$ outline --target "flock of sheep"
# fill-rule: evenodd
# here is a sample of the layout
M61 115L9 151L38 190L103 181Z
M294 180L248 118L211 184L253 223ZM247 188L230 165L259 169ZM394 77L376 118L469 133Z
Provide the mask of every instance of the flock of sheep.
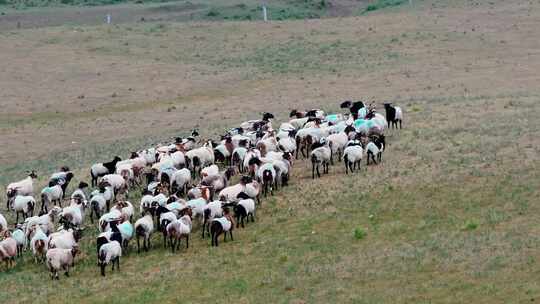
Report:
M294 160L302 157L310 159L312 179L328 172L335 159L343 162L347 173L357 171L364 157L367 164L380 162L385 148L384 130L390 126L401 127L402 113L400 108L385 103L386 117L376 112L374 108L361 102L346 101L340 105L351 113L339 114L325 114L323 110L291 111L289 121L281 124L277 130L272 127L272 113L264 113L262 119L247 121L228 131L217 141L200 139L196 129L188 138L176 138L174 143L153 147L132 153L128 160L116 156L111 161L92 165L90 171L92 192L87 183L81 182L66 200L66 190L74 176L68 167L62 167L60 171L51 175L48 185L40 193L40 213L36 215L37 202L34 196L34 180L38 177L33 170L26 179L7 185L7 210L15 211L15 224L10 228L4 216L0 215L0 260L5 260L7 268L29 247L36 263L45 263L53 279L63 270L67 277L77 255L84 226L89 220L99 231L96 241L97 260L103 276L107 265L120 269L120 256L128 251L130 240L136 239L138 252L151 249L151 236L158 231L163 237L163 246L173 251L179 250L183 240L188 249L194 221L198 221L202 238L209 234L212 246L218 246L218 237L233 239L233 230L255 219L261 195L273 195L274 190L287 186ZM138 210L128 201L130 192L143 188ZM236 184L232 182L234 175L241 175ZM61 205L66 201L70 201L66 207Z

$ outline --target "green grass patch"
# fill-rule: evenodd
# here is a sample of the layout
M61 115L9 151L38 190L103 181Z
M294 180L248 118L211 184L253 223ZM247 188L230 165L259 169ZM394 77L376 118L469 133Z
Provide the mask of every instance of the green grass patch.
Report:
M368 5L363 11L363 13L373 12L374 11L383 9L389 7L395 7L403 4L407 2L407 0L376 0L375 2Z

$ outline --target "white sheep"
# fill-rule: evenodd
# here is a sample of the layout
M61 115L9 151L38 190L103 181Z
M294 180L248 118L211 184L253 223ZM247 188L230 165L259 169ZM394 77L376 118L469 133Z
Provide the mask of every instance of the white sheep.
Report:
M58 271L63 270L65 271L65 275L69 278L69 268L74 265L74 260L77 253L79 252L78 247L73 247L75 248L69 249L53 248L48 250L46 256L47 266L51 274L51 279L59 279Z
M12 238L10 233L5 231L4 236L4 240L0 241L0 261L3 261L2 260L6 262L6 267L8 267L12 266L15 261L15 258L17 254L17 244L16 240Z
M16 223L19 223L18 218L19 220L19 214L22 214L23 220L30 216L33 216L33 214L35 207L36 203L35 199L31 196L27 196L17 195L14 200L13 204L13 208L16 213Z
M314 149L311 153L312 171L312 178L315 179L315 171L318 177L321 177L319 167L321 164L323 167L323 174L328 174L330 161L331 161L332 154L331 150L326 143L325 145Z
M103 213L106 209L107 205L107 201L103 195L99 193L92 196L89 203L90 203L91 212L90 215L91 222L94 223L94 213L96 217L96 219L100 218Z
M57 203L60 207L62 206L61 202L62 202L63 191L60 185L54 185L56 186L49 187L45 187L41 192L41 202L42 200L41 211L44 212L48 212L49 204L53 203L56 207Z
M210 232L212 240L211 245L218 247L218 239L219 235L224 234L224 241L226 241L227 231L230 235L232 241L233 240L233 236L232 232L234 228L234 220L229 212L224 212L224 216L213 219L210 226Z
M7 210L10 210L12 201L16 195L33 195L33 180L37 178L35 171L31 171L28 176L22 180L17 182L11 183L6 187L7 201L7 207L6 205Z
M50 234L54 229L55 219L59 216L62 211L60 207L55 206L47 213L40 216L35 216L27 218L24 223L24 227L26 227L26 234L28 239L32 228L32 227L39 226L46 234Z
M191 181L191 174L190 170L186 168L183 168L173 173L171 189L172 187L174 193L179 191L183 194L187 192L187 190L188 186Z
M243 172L242 170L243 168L242 164L244 160L248 150L246 147L244 147L240 146L242 147L238 147L233 150L231 161L232 161L231 165L234 166L238 166L238 170L241 172Z
M12 233L12 238L16 240L17 246L17 256L22 256L23 250L26 244L26 237L24 231L20 228L20 225L18 225L18 228L15 228Z
M273 190L276 183L276 179L277 175L276 170L274 166L270 161L269 163L265 163L260 165L258 169L256 174L258 181L262 184L263 188L263 192L265 196L266 197L269 191L273 196Z
M102 182L104 182L112 187L114 191L115 197L119 194L125 194L127 198L128 192L128 186L126 181L123 176L122 176L118 174L107 174L102 177Z
M106 231L108 226L110 222L120 220L120 219L122 215L120 211L116 209L114 209L107 213L103 214L100 218L98 223L100 232L102 232Z
M210 176L219 175L219 167L216 165L214 164L203 168L201 171L201 176L203 177Z
M149 211L152 207L152 202L154 198L154 196L148 193L146 193L141 197L140 204L140 214L142 215L147 211Z
M34 227L33 235L30 240L30 245L32 252L34 256L34 261L37 263L45 260L45 255L47 251L49 244L49 238L42 229L38 226Z
M362 159L363 153L363 149L358 141L350 141L343 151L343 161L345 165L346 173L348 175L349 168L352 173L356 169L357 165L360 170L360 164Z
M151 245L150 242L150 237L154 229L154 225L152 215L146 214L141 218L136 221L134 226L135 228L135 232L137 240L137 252L140 253L140 243L139 238L142 237L143 241L144 251L148 251Z
M124 218L132 220L133 218L134 212L134 208L132 204L128 201L120 201L110 209L115 209L121 212L121 213Z
M49 241L48 246L50 248L54 248L71 249L77 246L78 242L81 237L81 230L67 229L69 230L61 230L57 232L52 233L49 237Z
M77 197L82 201L86 201L87 198L84 189L88 187L88 184L84 182L80 182L77 189L72 193L70 198L73 199L77 198Z
M189 248L189 238L192 228L192 224L190 215L184 215L179 219L172 222L167 225L166 230L169 237L171 249L174 254L174 250L179 250L181 239L184 238L186 239L186 248Z
M115 156L113 160L109 162L103 163L97 163L92 165L90 171L90 173L92 181L91 185L96 187L98 180L98 178L105 175L114 173L116 169L116 164L121 161L121 157Z
M339 132L341 133L331 134L327 137L327 140L329 144L330 149L332 150L332 155L337 154L339 159L343 158L342 157L343 151L349 139L348 138L347 134L344 132ZM333 164L333 157L331 157L331 164Z
M186 152L186 163L188 168L192 170L193 173L200 171L203 167L208 166L214 163L214 152L212 142L208 141L203 147L197 148Z
M63 209L60 215L60 220L59 222L63 224L66 229L70 227L81 227L84 221L85 215L85 207L86 207L84 203L79 204L75 202L69 206L64 208Z
M249 222L249 219L250 215L253 222L255 221L254 214L255 216L255 202L253 199L249 198L244 198L243 200L242 198L234 208L234 212L236 217L236 225L237 229L241 224L242 228L244 228L244 219L246 219L246 217Z
M215 218L217 217L221 217L223 214L223 202L221 201L212 201L214 202L210 202L204 207L203 216L202 239L205 235L205 231L209 231L210 221Z
M101 275L105 277L105 267L110 263L112 263L112 272L115 268L115 262L118 270L120 269L120 258L122 255L122 247L118 241L112 241L105 244L100 247L98 257L98 263L101 269Z

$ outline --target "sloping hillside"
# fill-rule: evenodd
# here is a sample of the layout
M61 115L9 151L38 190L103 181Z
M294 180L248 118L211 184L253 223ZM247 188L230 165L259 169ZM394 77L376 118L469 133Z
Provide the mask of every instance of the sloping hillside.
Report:
M122 261L120 273L101 278L95 262L94 228L86 228L82 255L71 276L52 283L43 265L35 265L28 254L14 269L0 273L0 297L5 303L38 302L128 303L167 302L225 302L362 303L500 303L537 301L540 294L538 263L540 248L538 212L540 110L539 97L540 43L535 34L540 28L539 3L498 1L492 4L462 1L412 7L398 7L356 17L274 22L205 22L187 23L157 22L102 26L72 26L0 32L0 75L2 108L0 115L0 184L22 178L26 169L37 169L43 186L46 174L64 164L76 169L77 179L87 179L89 165L174 136L198 126L206 138L266 110L275 113L277 121L286 121L290 109L317 107L336 112L340 101L348 98L381 101L390 100L405 108L404 130L388 132L388 147L382 165L365 167L356 175L345 176L342 163L330 168L330 174L312 182L306 161L296 162L290 187L263 201L255 223L235 233L235 240L213 249L195 233L190 248L174 255L160 247L162 238L154 236L154 250L138 255L131 251Z

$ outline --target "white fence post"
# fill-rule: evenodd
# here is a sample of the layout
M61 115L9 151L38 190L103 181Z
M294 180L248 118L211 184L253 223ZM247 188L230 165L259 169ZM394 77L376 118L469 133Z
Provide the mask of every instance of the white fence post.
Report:
M109 24L111 23L111 14L107 14L106 17L106 23Z
M266 23L267 21L267 9L265 5L264 4L262 8L263 12L263 18Z

